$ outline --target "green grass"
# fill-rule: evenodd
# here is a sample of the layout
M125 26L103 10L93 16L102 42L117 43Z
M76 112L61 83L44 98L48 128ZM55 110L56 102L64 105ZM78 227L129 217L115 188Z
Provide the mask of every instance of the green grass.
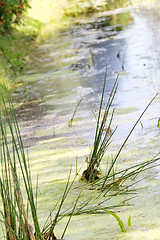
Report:
M115 82L110 95L107 102L103 115L102 117L102 106L104 98L106 82L107 80L107 68L106 71L104 82L99 110L97 121L95 137L93 148L93 149L90 154L88 162L88 166L86 170L83 173L82 178L86 179L87 181L92 182L97 179L99 179L99 170L100 164L107 149L111 141L111 139L113 135L116 130L116 127L112 132L111 128L114 112L114 108L112 111L111 107L117 90L118 84L118 75ZM109 115L110 113L111 111L111 116ZM110 118L109 120L107 119Z
M29 17L25 16L22 25L17 27L12 30L12 33L7 33L4 35L0 35L0 82L4 81L9 83L11 88L12 87L14 86L13 78L11 81L11 76L23 74L24 68L28 64L30 63L30 57L32 54L34 48L35 50L35 45L33 44L35 41L40 32L41 24L38 20L35 20Z
M1 215L0 221L4 224L6 230L4 238L8 240L27 239L25 240L42 239L55 239L54 229L57 224L64 219L68 219L62 232L61 239L63 239L72 217L75 215L86 214L90 214L98 212L108 208L107 206L101 206L101 199L95 201L95 196L88 194L84 198L80 192L77 196L71 197L72 205L68 204L68 196L70 196L71 188L73 192L74 185L77 174L71 180L71 170L70 172L62 195L54 205L44 223L42 229L40 225L37 206L38 200L38 176L36 182L36 186L34 189L31 173L31 169L28 156L25 152L17 120L8 89L2 84L0 90L1 99L0 122L0 144L1 148L0 165L1 169L0 178L0 194L3 207L0 213ZM108 207L113 208L117 206L125 205L126 204L114 205ZM76 173L79 173L78 168Z
M126 228L125 230L124 224L122 220L120 218L116 213L111 211L107 209L105 209L105 211L112 215L117 221L120 228L122 232L126 233Z
M134 179L141 173L146 170L151 168L155 162L159 162L159 153L151 159L138 164L134 164L130 167L127 168L120 171L116 170L116 164L122 151L128 140L138 124L141 122L141 119L147 110L156 98L158 94L155 95L150 101L137 120L129 132L126 138L120 147L115 155L107 162L106 166L106 170L105 174L102 174L101 167L101 163L103 159L104 155L107 151L110 144L112 140L113 135L116 130L116 126L112 131L112 125L114 113L114 107L112 110L112 104L116 94L118 86L118 82L119 74L117 77L114 84L107 101L106 106L104 106L104 111L102 111L102 108L104 100L105 90L107 78L107 68L106 71L102 93L99 109L98 116L96 119L97 122L96 127L94 142L92 149L88 158L87 159L87 166L86 170L82 173L82 177L81 179L91 183L95 186L97 185L102 192L105 191L104 197L111 190L117 189L117 192L120 192L120 185L123 190L123 184L128 179Z
M1 192L1 196L3 204L3 212L0 213L3 217L6 229L6 239L33 239L33 228L30 224L27 216L27 212L24 205L20 182L19 177L22 177L32 216L33 223L35 228L36 238L42 239L42 235L40 229L37 213L33 190L29 164L25 155L24 149L18 125L8 92L5 88L8 101L6 106L6 100L1 91L2 101L2 107L0 115L1 137L1 176L0 180ZM20 170L20 176L18 175Z
M3 205L3 210L0 211L1 216L0 220L5 226L6 231L5 238L8 240L27 239L25 240L42 239L56 239L54 236L54 229L57 223L67 215L69 215L69 218L63 231L61 239L63 238L67 229L72 216L75 210L79 197L79 195L75 202L73 209L66 212L62 215L62 208L67 197L73 184L75 179L70 182L70 178L71 172L70 172L67 183L62 196L61 200L57 203L52 211L56 209L56 214L52 221L50 217L48 217L42 230L40 228L39 220L37 212L38 184L38 177L37 179L36 190L33 189L33 181L32 183L30 164L25 152L18 124L12 103L10 97L9 93L6 87L1 85L0 93L1 95L0 127L1 141L1 154L0 158L1 160L0 165L1 169L0 180L0 194ZM27 206L23 203L27 201Z
M129 189L139 181L135 180L139 174L155 166L154 164L159 161L158 154L150 160L139 163L119 171L116 170L114 165L123 147L139 120L155 98L152 99L135 124L123 144L114 158L112 158L111 164L106 175L91 185L75 183L76 177L79 172L78 166L76 169L76 175L71 178L71 170L66 183L63 192L61 191L62 195L57 201L52 208L49 215L43 223L43 227L41 227L40 220L38 214L38 179L35 188L32 179L29 161L24 149L19 127L9 93L5 86L1 86L1 109L0 113L1 145L1 157L0 192L3 205L3 210L1 210L1 216L0 221L5 225L6 231L6 239L10 240L17 239L32 239L34 233L36 235L36 239L43 239L43 237L48 237L48 239L54 239L54 233L55 227L60 221L64 220L65 222L64 227L61 232L61 239L63 239L70 222L74 215L91 214L101 214L107 211L115 217L123 233L125 229L120 218L113 212L113 209L130 205L126 202L130 193ZM104 111L104 115L101 117L102 104L104 95L105 83L104 85L97 124L98 125L95 137L96 142L101 135L99 130L103 129L104 118L108 110ZM120 194L124 199L126 193L127 199L122 201L116 196ZM116 95L112 93L109 98L110 100L108 106L112 103L112 98ZM116 93L118 77L113 88ZM123 186L122 182L126 182L127 179L130 182ZM58 185L53 182L52 187L53 188ZM128 225L132 224L130 218L128 221ZM76 196L72 191L78 191ZM109 123L110 124L112 120L112 114ZM131 195L130 199L135 197ZM130 194L134 194L133 190ZM101 146L100 141L98 146Z

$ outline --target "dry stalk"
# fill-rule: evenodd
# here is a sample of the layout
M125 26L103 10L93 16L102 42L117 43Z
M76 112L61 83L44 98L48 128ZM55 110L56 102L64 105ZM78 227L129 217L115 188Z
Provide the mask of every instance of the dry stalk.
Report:
M13 178L14 188L17 196L20 202L21 209L22 211L22 216L23 214L25 224L24 225L27 239L30 240L35 240L35 237L33 233L33 229L31 225L28 223L28 219L26 215L25 208L23 203L23 199L22 194L21 192L19 182L18 184L15 178L15 174L12 168L11 169L12 176ZM9 162L12 167L11 159L9 159ZM18 190L20 191L17 191L17 183L18 185Z
M78 103L73 113L73 115L68 124L69 127L72 127L72 124L73 120L78 108L80 105L82 101L82 98L81 98Z

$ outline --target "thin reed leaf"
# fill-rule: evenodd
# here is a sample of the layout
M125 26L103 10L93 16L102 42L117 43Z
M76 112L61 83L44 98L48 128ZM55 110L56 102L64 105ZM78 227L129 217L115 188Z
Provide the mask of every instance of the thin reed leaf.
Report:
M114 212L107 209L103 209L110 214L117 220L118 224L120 227L122 232L126 233L126 230L124 226L123 222L118 215L114 213Z
M26 157L25 156L24 149L17 120L15 114L13 106L11 102L9 93L7 89L6 90L5 99L1 91L2 99L2 107L0 113L0 123L2 140L3 148L3 154L4 162L8 161L8 167L9 168L5 167L6 174L9 174L7 178L9 183L12 175L12 180L14 188L13 193L11 189L11 185L5 185L6 193L7 191L10 198L9 206L17 206L19 219L22 234L24 240L26 239L27 234L31 235L30 228L28 222L27 215L26 215L21 192L18 179L16 165L16 157L19 163L22 176L28 198L30 204L32 216L34 224L37 237L42 240L42 236L41 234L35 206L33 193L31 177L29 168L27 165ZM14 222L16 220L13 214L14 212L12 207L10 210L12 226L16 226ZM7 140L11 139L12 148L13 152L12 157L10 156L9 147L10 141ZM10 138L7 137L6 126L10 133ZM3 110L3 116L4 120L3 122L2 115ZM11 205L11 202L14 202L14 204ZM8 104L6 106L6 99ZM14 197L12 197L12 192ZM23 227L25 223L25 228ZM5 127L4 121L6 125ZM27 228L27 233L26 231Z
M106 69L104 82L103 87L101 99L99 110L97 122L97 124L95 136L95 142L96 144L98 133L99 127L99 123L101 115L103 101L105 90L106 83L107 79L108 63L107 62L107 66Z
M80 197L80 194L79 194L76 200L72 211L69 218L65 228L61 237L62 240L65 234L71 219L73 215L77 204Z
M107 121L111 107L117 91L118 86L118 82L119 74L117 77L112 88L112 90L107 102L102 119L100 124L101 115L104 96L105 88L107 77L107 67L106 70L104 82L101 99L99 110L97 123L95 137L93 149L91 152L89 159L89 164L86 170L83 172L82 177L83 178L90 182L92 182L95 180L99 179L99 169L101 161L110 143L110 141L116 129L112 132L111 127L112 122L113 120L114 110L113 110L108 124L107 125Z
M129 216L128 221L128 226L131 226L131 216Z
M64 203L65 199L67 195L66 196L69 187L69 183L71 174L71 170L70 170L66 186L64 191L63 194L59 207L55 217L53 221L51 226L50 227L49 231L52 232L53 232L54 229L57 222L58 218L60 214L61 209Z

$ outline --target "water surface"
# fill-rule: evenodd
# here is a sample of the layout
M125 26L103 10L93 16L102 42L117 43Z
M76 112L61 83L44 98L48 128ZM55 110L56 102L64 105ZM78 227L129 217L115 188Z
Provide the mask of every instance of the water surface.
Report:
M46 214L46 207L42 207L48 198L47 207L49 211L58 193L60 186L55 182L58 178L62 186L66 180L71 164L75 172L77 156L78 162L78 167L81 167L90 151L90 147L93 142L96 121L93 113L98 107L102 90L105 72L108 64L107 82L105 98L105 103L111 91L114 81L119 73L119 85L113 106L116 110L113 128L118 125L118 130L114 136L113 141L105 158L116 153L133 125L153 96L158 92L160 87L159 76L159 53L160 49L159 38L159 17L151 11L132 11L121 14L122 19L127 18L127 24L123 24L118 20L121 15L105 16L84 21L66 30L60 31L57 35L47 40L38 47L29 70L16 80L18 88L14 91L13 96L15 102L21 102L16 111L20 124L25 146L29 149L34 180L38 171L41 186L39 202L41 208L40 213L42 217ZM118 225L112 216L97 216L75 217L72 226L66 235L66 239L137 239L137 235L141 239L159 239L159 219L157 215L159 207L159 176L158 169L148 171L148 178L143 181L142 185L137 185L137 188L145 185L147 189L140 191L138 200L132 200L134 206L123 210L120 215L126 222L130 214L133 219L132 227L128 229L127 234L121 234ZM121 155L116 167L121 168L151 158L159 151L159 131L157 124L160 115L159 106L159 97L157 97L135 130ZM67 126L81 97L82 101L77 111L71 127ZM59 226L57 233L61 231ZM104 218L107 223L104 225Z

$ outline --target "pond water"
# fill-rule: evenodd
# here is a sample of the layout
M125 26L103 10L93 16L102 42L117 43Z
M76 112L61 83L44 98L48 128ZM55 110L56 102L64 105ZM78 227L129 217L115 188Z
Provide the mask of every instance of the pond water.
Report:
M85 159L93 142L96 122L94 117L93 110L97 109L100 100L106 68L108 64L107 82L105 98L105 103L119 72L119 85L113 106L116 110L113 126L119 126L113 138L113 142L109 149L108 155L116 153L134 124L151 99L160 89L159 70L159 57L160 47L159 40L160 34L159 30L160 24L159 16L156 11L142 10L124 10L109 17L105 14L80 21L80 23L58 33L52 38L46 39L35 51L31 64L25 74L16 79L17 88L12 94L14 101L17 105L16 111L20 125L24 143L29 151L34 180L38 172L41 186L39 195L40 215L42 219L48 213L65 182L71 165L76 170L76 157L78 164L78 168L85 164ZM148 177L137 187L146 186L139 192L140 196L131 202L135 205L123 210L119 214L126 223L130 214L134 222L125 235L121 233L115 219L111 216L95 216L75 217L66 235L66 239L79 239L159 239L160 227L158 212L159 206L159 169L149 170ZM150 107L133 133L120 157L120 164L116 166L121 168L130 164L151 158L159 152L159 145L160 131L157 125L160 116L159 95ZM73 122L73 126L69 128L68 124L80 99L82 100L76 112ZM57 235L61 231L58 226ZM125 19L125 23L121 21Z

